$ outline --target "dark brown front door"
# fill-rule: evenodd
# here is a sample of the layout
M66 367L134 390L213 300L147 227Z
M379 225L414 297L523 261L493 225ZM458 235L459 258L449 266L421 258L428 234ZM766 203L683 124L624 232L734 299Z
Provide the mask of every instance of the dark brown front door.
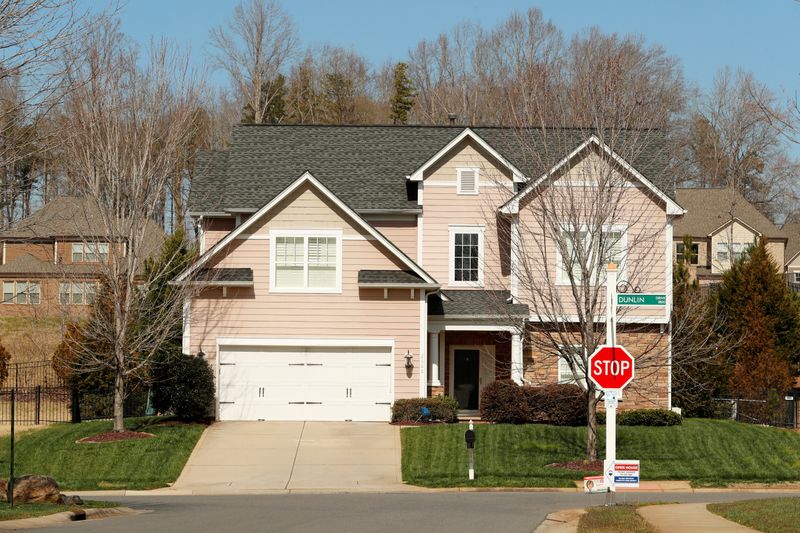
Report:
M461 409L468 410L477 410L479 406L479 383L480 361L480 351L475 349L456 349L454 352L454 376L453 391Z

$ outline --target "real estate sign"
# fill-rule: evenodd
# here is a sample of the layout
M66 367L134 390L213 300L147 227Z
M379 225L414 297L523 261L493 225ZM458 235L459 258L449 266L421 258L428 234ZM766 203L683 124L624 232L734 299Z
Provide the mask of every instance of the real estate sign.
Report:
M584 482L584 489L585 493L603 493L608 492L608 488L605 482L605 478L601 475L602 476L588 476L583 478Z
M640 479L640 464L639 460L617 460L613 462L612 471L613 481L617 489L618 488L638 488Z
M641 293L617 293L617 306L644 306L657 307L666 306L666 294Z

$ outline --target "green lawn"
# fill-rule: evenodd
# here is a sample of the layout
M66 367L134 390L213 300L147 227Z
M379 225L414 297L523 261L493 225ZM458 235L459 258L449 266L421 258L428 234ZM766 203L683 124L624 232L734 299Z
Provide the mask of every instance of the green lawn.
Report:
M0 521L22 519L43 516L71 510L78 508L85 509L108 508L118 507L119 503L100 501L85 501L82 506L49 504L16 504L11 508L8 503L0 502Z
M783 498L752 500L708 505L709 510L729 520L739 523L766 533L788 533L798 531L798 521L800 517L800 496Z
M476 481L467 481L468 456L464 441L465 425L438 425L404 428L401 433L403 478L408 483L430 487L467 486L511 486L574 487L573 481L591 473L548 468L546 464L583 459L585 443L585 428L559 427L540 425L476 425ZM712 485L716 486L737 482L753 482L768 483L800 480L800 434L784 430L720 420L687 419L680 427L618 427L617 457L623 459L640 459L642 480L688 480L697 486ZM604 449L604 429L600 430L598 449L602 459Z
M636 506L630 505L619 505L612 507L595 507L588 509L587 513L581 516L578 526L578 533L656 533L656 529L646 522L636 511Z
M76 424L61 424L23 434L17 438L15 475L19 476L27 474L49 475L58 481L63 490L128 489L146 489L166 486L177 478L202 432L205 426L199 424L185 425L162 425L163 419L157 418L126 419L126 429L154 433L156 438L93 444L77 444L78 439L112 430L112 421L95 421ZM9 438L0 438L0 473L6 478L9 466Z

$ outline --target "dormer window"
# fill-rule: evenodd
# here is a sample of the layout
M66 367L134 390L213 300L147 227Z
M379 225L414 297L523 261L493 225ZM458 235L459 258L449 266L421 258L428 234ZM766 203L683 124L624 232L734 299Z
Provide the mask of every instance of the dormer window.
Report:
M478 194L479 168L459 168L457 171L457 194Z
M83 262L107 262L109 247L108 243L72 243L72 263Z

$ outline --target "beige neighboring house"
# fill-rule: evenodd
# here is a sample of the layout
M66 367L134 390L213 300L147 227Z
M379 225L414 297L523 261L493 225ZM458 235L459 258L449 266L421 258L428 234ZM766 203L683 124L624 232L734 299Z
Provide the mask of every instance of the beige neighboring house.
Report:
M624 161L596 138L575 130L563 153L551 153L545 168L530 167L514 130L503 128L393 126L236 125L229 150L202 154L189 200L189 210L199 229L201 257L175 281L198 284L203 290L184 305L184 353L204 354L214 369L217 389L216 417L223 420L389 420L391 404L398 399L444 394L455 397L464 413L478 413L481 388L496 379L513 379L516 383L575 382L586 378L572 375L564 359L545 363L530 338L541 333L541 319L532 315L520 286L515 227L536 225L525 205L549 186L538 179L545 173L561 186L584 186L594 164L609 164L600 154L616 156L614 169L627 180L625 205L613 227L625 244L646 233L648 246L617 249L623 267L629 261L645 265L639 282L643 291L670 294L672 274L672 219L685 211L675 202L666 175L660 146L642 151L635 161ZM671 407L669 364L669 301L667 306L635 309L620 319L619 340L636 356L657 350L663 361L641 373L626 393L624 407ZM549 274L565 295L570 287L561 281L563 264L554 252ZM532 131L531 142L546 148L545 140ZM565 320L577 322L565 307Z
M785 224L782 228L788 239L785 255L785 270L787 277L787 281L793 284L800 286L800 223Z
M3 295L0 307L0 317L42 317L85 314L94 301L103 263L109 259L109 239L100 230L103 226L95 203L79 197L59 197L50 201L30 216L16 222L7 230L0 232L2 251L0 258L0 279L2 283ZM146 227L145 250L148 257L159 252L165 233L153 222Z
M684 239L687 235L692 238L691 264L700 284L719 282L723 273L761 237L767 239L767 248L778 266L782 268L786 254L787 234L764 215L737 191L729 188L678 188L676 192L677 202L688 211L674 221L674 245L673 250L675 261L685 260Z

